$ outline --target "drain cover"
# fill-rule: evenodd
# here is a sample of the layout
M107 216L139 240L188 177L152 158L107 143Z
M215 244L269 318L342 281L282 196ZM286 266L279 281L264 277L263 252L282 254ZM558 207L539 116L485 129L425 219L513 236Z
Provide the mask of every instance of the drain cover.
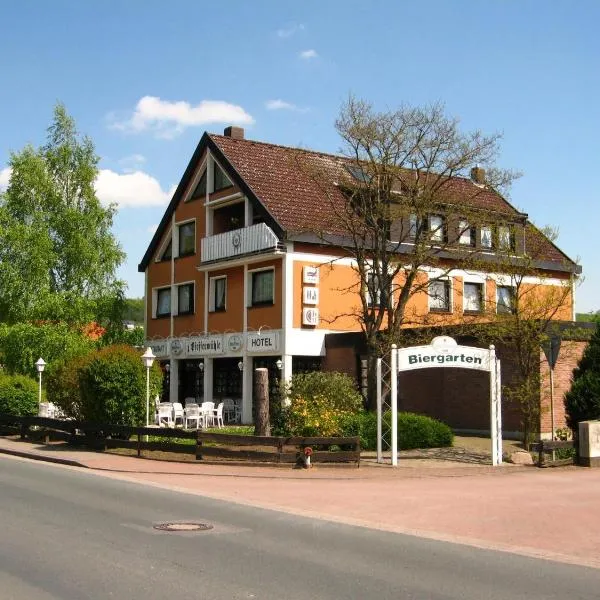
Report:
M203 523L195 522L170 522L166 523L162 523L156 524L152 528L162 531L178 532L201 531L205 531L213 529L212 525Z

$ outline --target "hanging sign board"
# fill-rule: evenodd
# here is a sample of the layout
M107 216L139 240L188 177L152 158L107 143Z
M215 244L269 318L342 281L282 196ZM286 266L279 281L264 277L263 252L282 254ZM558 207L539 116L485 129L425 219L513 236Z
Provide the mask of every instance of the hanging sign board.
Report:
M398 371L402 371L425 368L448 367L461 368L490 371L490 353L488 349L483 349L458 345L454 339L447 336L440 336L433 339L430 345L398 349Z

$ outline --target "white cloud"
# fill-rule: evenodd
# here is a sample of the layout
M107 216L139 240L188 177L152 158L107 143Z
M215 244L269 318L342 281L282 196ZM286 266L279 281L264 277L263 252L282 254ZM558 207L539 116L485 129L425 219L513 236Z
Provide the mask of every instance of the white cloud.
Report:
M317 52L313 49L311 49L300 52L299 57L306 60L317 58L318 56Z
M304 24L299 24L297 25L293 25L288 28L282 28L277 30L276 33L277 37L282 38L288 38L292 36L298 32L304 30Z
M158 180L146 173L141 171L121 174L107 169L100 169L95 186L97 194L101 202L106 205L113 203L119 208L130 207L164 206L169 202L175 190L175 185L167 191L163 190Z
M238 125L247 125L255 123L253 117L240 106L223 101L205 100L194 106L185 101L170 101L151 96L145 96L139 100L131 117L119 121L114 113L108 116L110 127L119 130L136 133L151 130L158 137L170 139L182 133L186 128L214 123L224 123Z
M290 111L303 113L308 112L309 108L302 108L292 103L290 103L280 99L273 99L275 100L270 100L265 103L265 107L269 110L286 110Z
M9 183L12 170L9 166L5 168L0 170L0 191L4 191L8 186Z

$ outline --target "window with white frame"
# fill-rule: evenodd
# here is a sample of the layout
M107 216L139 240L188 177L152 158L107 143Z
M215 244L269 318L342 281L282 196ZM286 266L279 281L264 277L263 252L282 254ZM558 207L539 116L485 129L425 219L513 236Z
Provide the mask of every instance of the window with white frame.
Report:
M499 286L497 288L497 313L502 314L512 314L515 310L515 288L511 286Z
M475 247L476 243L476 231L474 227L465 219L461 219L459 222L459 244L462 245Z
M177 286L178 313L179 315L194 314L194 283L185 283Z
M227 277L224 276L211 278L209 282L209 311L213 312L226 311L227 282Z
M450 293L451 289L450 280L446 279L441 279L439 280L434 280L430 281L428 286L429 304L430 311L437 312L451 312L451 298Z
M195 221L190 221L179 225L178 226L178 237L179 241L178 250L178 256L183 256L190 255L195 253Z
M442 242L446 241L446 233L445 218L441 215L429 215L429 225L430 239L435 242Z
M464 312L483 312L483 284L481 283L465 282L463 287L464 305Z
M367 306L372 307L381 305L381 288L378 275L375 272L371 271L367 273L366 282L366 291L365 289Z
M168 244L165 246L160 256L160 261L164 261L171 260L172 256L172 240L169 240Z
M480 239L481 247L487 249L493 249L493 232L491 226L482 226L480 230Z
M500 225L498 228L498 245L499 249L504 250L515 250L515 240L514 231L512 227L508 225Z
M170 316L171 312L171 290L170 286L165 288L161 288L156 290L156 302L155 317L161 317Z
M274 269L256 271L250 272L250 306L256 306L272 304L274 303Z
M213 171L214 174L213 179L213 191L216 192L233 186L232 182L221 168L215 163Z

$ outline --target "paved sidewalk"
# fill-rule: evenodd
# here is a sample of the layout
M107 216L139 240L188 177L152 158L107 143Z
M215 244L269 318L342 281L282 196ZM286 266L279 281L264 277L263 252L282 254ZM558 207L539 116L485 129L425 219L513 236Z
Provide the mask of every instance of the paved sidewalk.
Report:
M543 469L510 466L496 467L416 459L401 459L399 469L381 467L341 468L316 467L308 471L302 470L193 463L168 463L123 456L72 450L67 451L0 438L0 452L25 453L36 459L67 460L69 465L78 464L97 474L239 503L356 525L511 552L600 568L600 469L575 468Z

